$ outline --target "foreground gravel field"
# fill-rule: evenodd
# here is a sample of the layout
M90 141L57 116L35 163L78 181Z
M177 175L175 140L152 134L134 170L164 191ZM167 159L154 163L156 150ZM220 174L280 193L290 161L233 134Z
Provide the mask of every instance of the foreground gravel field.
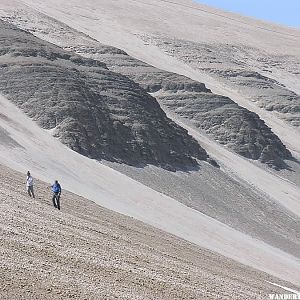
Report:
M25 176L0 165L1 192L0 197L1 216L0 221L1 242L0 247L0 272L1 276L0 299L164 299L268 299L269 293L283 293L282 289L275 287L266 281L270 281L293 288L293 286L261 272L249 268L130 218L107 210L85 199L64 190L61 201L61 212L52 208L49 184L37 181L35 185L36 199L30 199L25 190Z

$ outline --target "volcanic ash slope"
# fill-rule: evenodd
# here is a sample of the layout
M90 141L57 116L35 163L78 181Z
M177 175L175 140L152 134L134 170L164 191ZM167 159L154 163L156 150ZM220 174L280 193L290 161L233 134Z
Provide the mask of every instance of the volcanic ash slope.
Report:
M1 282L0 299L117 299L215 299L219 297L223 299L265 299L269 293L282 293L283 290L267 282L275 282L285 286L292 286L273 277L240 264L135 220L105 209L90 201L64 190L61 199L62 210L58 211L51 205L49 185L37 180L35 186L36 199L29 198L25 190L24 175L0 165L1 190L0 197L1 214L0 223L1 233L0 258Z

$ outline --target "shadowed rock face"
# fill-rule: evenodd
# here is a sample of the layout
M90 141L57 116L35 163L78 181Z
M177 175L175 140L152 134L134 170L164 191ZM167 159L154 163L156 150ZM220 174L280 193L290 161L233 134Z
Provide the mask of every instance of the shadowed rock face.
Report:
M54 41L69 51L76 52L82 56L94 59L105 63L109 70L123 74L137 83L148 92L155 93L156 98L162 106L181 117L185 120L192 123L201 130L213 137L218 142L230 148L239 154L248 158L262 161L270 166L278 169L286 167L284 160L292 157L290 153L279 139L257 114L251 112L241 107L229 98L214 94L201 83L180 75L157 69L128 55L123 51L114 47L103 45L87 36L65 25L43 15L43 25L38 22L41 17L28 13L23 15L19 11L17 18L14 14L5 19L31 31L45 39ZM214 55L213 49L203 47L206 54L203 58L198 57L197 61L205 60ZM214 63L221 66L216 60L211 58ZM171 46L171 42L163 47ZM251 74L247 73L248 79Z
M188 95L172 95L168 94L159 96L163 104L181 116L190 120L197 127L202 129L220 143L229 147L239 154L250 159L260 160L268 165L283 169L284 165L282 158L290 158L291 156L289 152L279 139L264 123L257 115L239 106L226 97L217 96L207 93L191 93Z
M207 154L192 137L188 135L186 130L177 125L166 117L156 100L138 85L127 77L108 70L104 63L91 59L80 57L41 40L1 21L0 41L1 45L0 54L0 91L38 123L42 128L53 129L54 133L61 141L72 149L90 158L111 160L135 165L148 164L153 164L168 168L193 166L197 164L196 159L207 159Z
M90 49L85 48L85 52L90 54L101 61L105 62L109 69L119 72L131 78L149 92L154 93L156 98L162 106L182 117L211 136L220 143L230 148L244 157L260 161L278 169L285 168L286 166L283 160L292 158L291 154L286 148L280 140L271 130L258 115L241 107L229 98L219 95L214 94L203 84L181 75L163 71L155 68L133 58L124 53L117 53L113 51L110 52L108 46L105 51L102 50L97 53L94 48ZM72 49L76 51L83 51L78 49Z

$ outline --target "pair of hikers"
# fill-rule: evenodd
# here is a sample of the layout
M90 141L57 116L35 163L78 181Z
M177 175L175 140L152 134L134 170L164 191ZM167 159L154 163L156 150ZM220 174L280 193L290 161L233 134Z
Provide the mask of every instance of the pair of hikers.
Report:
M60 210L60 201L61 191L62 193L61 187L57 180L56 179L54 183L51 187L52 193L53 193L52 200L54 207ZM33 186L33 179L29 171L27 172L26 185L27 191L30 197L31 197L35 198Z

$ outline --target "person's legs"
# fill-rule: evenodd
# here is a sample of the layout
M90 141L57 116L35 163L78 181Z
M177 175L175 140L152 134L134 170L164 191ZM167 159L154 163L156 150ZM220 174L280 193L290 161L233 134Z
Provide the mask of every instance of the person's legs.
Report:
M52 199L54 207L57 208L56 201L56 197L57 197L55 193L54 192Z
M27 189L28 194L31 198L31 193L30 186L28 186Z
M33 186L31 186L29 187L32 197L35 198Z
M59 211L60 209L60 197L58 194L56 198L57 200L57 207Z

